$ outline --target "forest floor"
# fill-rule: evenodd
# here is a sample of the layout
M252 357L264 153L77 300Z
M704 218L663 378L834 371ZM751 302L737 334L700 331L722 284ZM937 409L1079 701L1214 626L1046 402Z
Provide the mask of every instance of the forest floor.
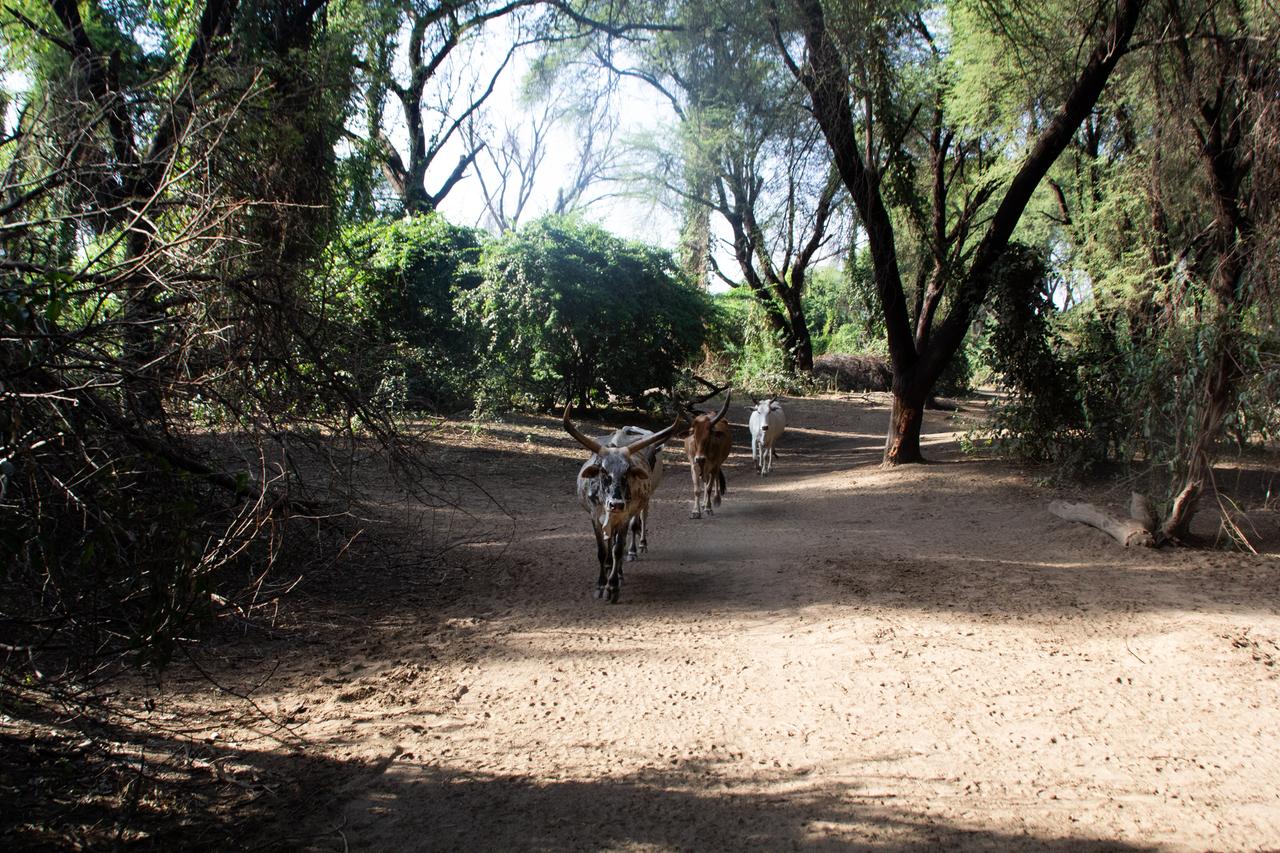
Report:
M772 476L753 474L742 405L731 408L735 442L724 503L711 518L689 518L689 470L672 446L651 516L650 552L628 566L619 605L594 600L595 545L572 483L584 453L551 418L521 418L475 430L441 429L434 462L472 478L488 492L461 490L449 520L421 524L459 539L442 582L440 562L368 561L304 579L273 631L222 639L201 665L219 681L249 689L264 718L181 667L160 691L130 698L154 718L182 720L196 759L234 798L221 805L225 847L321 850L929 850L1148 850L1280 848L1280 515L1264 506L1251 514L1258 555L1225 550L1125 550L1094 529L1056 519L1045 508L1053 497L1085 497L1122 506L1127 489L1059 492L1008 463L961 454L958 441L973 411L927 413L924 448L934 465L879 468L887 411L883 395L786 400L788 426ZM1229 472L1257 506L1269 484L1248 459ZM151 740L155 754L183 748Z

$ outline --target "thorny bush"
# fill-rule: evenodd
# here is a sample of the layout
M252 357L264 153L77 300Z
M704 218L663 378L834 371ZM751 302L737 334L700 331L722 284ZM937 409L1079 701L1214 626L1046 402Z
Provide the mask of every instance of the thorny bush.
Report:
M312 12L273 2L240 5L211 0L173 22L176 38L135 44L127 8L103 7L53 3L40 20L6 29L5 56L26 61L30 82L0 143L0 564L0 673L8 683L90 683L125 662L161 664L195 620L213 612L246 612L274 595L271 571L301 515L340 519L352 495L346 490L355 455L335 455L334 448L376 445L396 450L396 426L368 401L353 335L306 286L320 249L332 232L333 147L340 129L349 66Z

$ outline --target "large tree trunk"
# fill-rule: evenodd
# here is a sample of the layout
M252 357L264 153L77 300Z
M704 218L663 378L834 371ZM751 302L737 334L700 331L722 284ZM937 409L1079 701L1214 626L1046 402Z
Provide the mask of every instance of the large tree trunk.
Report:
M807 325L802 324L798 328L795 352L795 370L806 373L813 373L813 348L810 334Z
M900 393L895 387L893 394L893 406L885 446L883 462L884 466L925 462L920 447L920 442L924 405L924 398L913 394L908 395Z
M686 181L692 185L691 198L685 201L682 227L678 245L678 263L687 276L703 290L709 289L710 281L711 207L695 199L708 198L711 194L712 180L706 176L699 174L691 167L686 167Z
M802 298L799 287L803 287L803 277L799 286L794 285L788 293L786 303L788 328L787 337L787 345L789 352L790 369L792 373L799 371L811 373L813 369L813 350L812 341L803 308Z

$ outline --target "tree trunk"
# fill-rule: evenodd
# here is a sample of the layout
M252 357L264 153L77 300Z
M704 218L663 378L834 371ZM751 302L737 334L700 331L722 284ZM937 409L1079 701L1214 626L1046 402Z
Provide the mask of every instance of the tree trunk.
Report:
M1219 436L1239 379L1239 366L1231 342L1233 338L1231 330L1224 330L1215 348L1214 367L1205 384L1204 407L1196 421L1196 429L1185 457L1186 463L1185 470L1168 515L1161 526L1162 537L1178 542L1189 539L1191 521L1195 514L1199 500L1211 471L1211 451Z
M893 393L893 407L887 435L883 461L884 466L924 462L920 447L920 437L923 417L924 399L915 395L907 396L895 389Z
M800 371L811 374L813 367L813 346L803 308L802 297L795 285L787 295L786 303L788 328L787 335L787 346L789 351L790 373Z
M807 325L802 323L797 330L794 358L795 363L794 370L806 373L812 373L813 367L813 349L811 337Z
M686 181L691 184L693 198L685 200L682 228L678 244L678 263L687 276L697 284L700 289L707 290L710 285L710 267L709 263L711 239L711 207L697 200L711 196L712 180L706 176L698 173L692 166L686 166Z

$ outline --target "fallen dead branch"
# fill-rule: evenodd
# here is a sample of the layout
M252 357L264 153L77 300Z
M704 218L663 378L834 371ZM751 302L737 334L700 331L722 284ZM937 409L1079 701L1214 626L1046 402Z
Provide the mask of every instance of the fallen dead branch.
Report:
M1049 506L1050 513L1065 520L1089 525L1103 531L1125 547L1141 546L1154 548L1158 543L1153 532L1154 517L1147 499L1138 493L1132 493L1130 504L1130 515L1127 517L1101 509L1090 503L1058 501L1051 502Z

